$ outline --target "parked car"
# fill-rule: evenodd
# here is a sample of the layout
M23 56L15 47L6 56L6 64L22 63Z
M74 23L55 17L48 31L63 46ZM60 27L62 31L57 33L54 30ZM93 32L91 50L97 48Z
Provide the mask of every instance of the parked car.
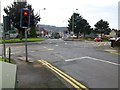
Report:
M101 37L97 37L93 40L96 42L102 42L102 38Z

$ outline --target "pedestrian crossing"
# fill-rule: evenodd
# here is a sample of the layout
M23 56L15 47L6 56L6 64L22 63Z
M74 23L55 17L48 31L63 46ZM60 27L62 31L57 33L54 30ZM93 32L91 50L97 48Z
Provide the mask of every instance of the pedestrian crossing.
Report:
M86 47L101 47L110 46L112 44L109 42L95 42L91 43L87 43L85 46Z
M102 46L110 46L111 44L111 42L96 42L92 44L94 45L92 46L99 46L97 47Z
M75 42L74 41L73 46L82 48L83 46L83 48L90 47L102 47L111 46L111 42L81 42L77 43ZM66 42L65 45L67 45Z

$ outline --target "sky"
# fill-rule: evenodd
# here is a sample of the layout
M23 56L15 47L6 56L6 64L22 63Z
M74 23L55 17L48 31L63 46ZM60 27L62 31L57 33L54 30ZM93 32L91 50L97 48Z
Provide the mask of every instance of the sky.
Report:
M43 24L56 26L63 27L61 26L66 26L68 25L68 21L71 16L73 13L74 12L78 13L85 19L86 19L93 29L94 27L94 25L101 19L108 21L110 28L113 28L118 29L118 4L119 0L27 0L28 3L31 4L34 9L35 13L40 13L41 21L38 23ZM4 7L9 6L15 1L13 0L1 0L1 16L5 15L4 11L3 10ZM43 10L43 8L46 8L46 10Z

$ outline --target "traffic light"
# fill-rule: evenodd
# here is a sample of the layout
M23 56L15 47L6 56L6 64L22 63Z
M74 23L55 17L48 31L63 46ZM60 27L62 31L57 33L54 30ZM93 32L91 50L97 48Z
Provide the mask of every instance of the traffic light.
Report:
M10 30L11 28L10 20L9 16L3 16L4 29L4 32L6 32Z
M30 10L26 8L22 8L24 9L21 9L21 14L20 23L20 27L23 28L29 28L30 26Z

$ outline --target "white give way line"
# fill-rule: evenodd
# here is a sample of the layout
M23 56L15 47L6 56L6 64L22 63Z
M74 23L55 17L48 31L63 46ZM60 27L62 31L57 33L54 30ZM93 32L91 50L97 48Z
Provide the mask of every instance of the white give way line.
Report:
M114 65L120 65L120 64L108 61L104 60L91 57L87 56L78 58L69 59L65 60L66 62L78 60L83 59L90 59L96 61L98 61L111 64Z

